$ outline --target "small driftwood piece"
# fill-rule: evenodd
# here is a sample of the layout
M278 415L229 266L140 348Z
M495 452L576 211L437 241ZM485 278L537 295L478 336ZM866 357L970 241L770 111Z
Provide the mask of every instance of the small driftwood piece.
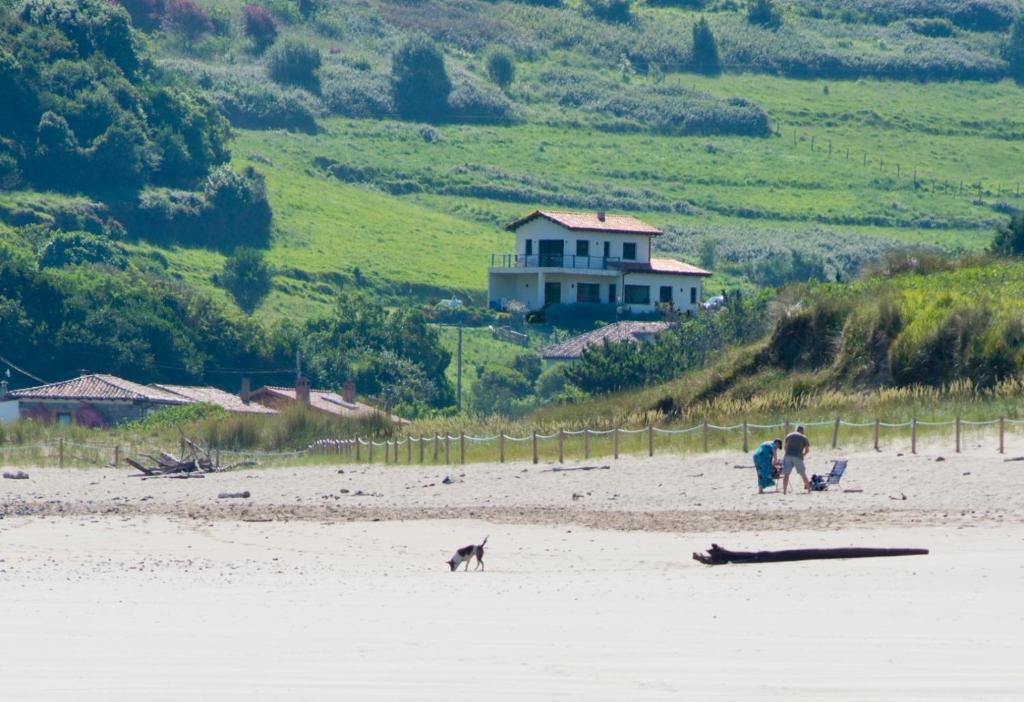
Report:
M19 470L11 472L7 471L3 472L2 477L5 479L24 480L29 479L29 474L23 471Z
M218 494L218 499L235 499L233 498L247 499L251 496L251 492L247 491L235 492L222 492Z
M587 465L589 466L566 467L562 467L554 466L548 470L551 472L587 471L596 470L607 470L611 469L611 465L603 465L599 466L595 465Z
M799 549L776 551L763 551L753 552L731 551L714 543L706 554L693 552L693 559L708 565L718 565L730 563L764 563L809 560L924 555L929 553L928 549L901 548L870 548L856 547L813 549Z

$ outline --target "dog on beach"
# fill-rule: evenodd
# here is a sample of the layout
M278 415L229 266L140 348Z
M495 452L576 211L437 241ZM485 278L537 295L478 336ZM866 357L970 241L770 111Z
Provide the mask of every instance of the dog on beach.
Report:
M477 562L477 566L474 570L481 569L485 569L483 561L484 551L484 546L487 542L488 536L478 545L469 545L461 548L456 551L454 556L447 562L452 572L456 571L461 564L465 561L466 566L465 570L468 571L468 567L471 560L475 557Z

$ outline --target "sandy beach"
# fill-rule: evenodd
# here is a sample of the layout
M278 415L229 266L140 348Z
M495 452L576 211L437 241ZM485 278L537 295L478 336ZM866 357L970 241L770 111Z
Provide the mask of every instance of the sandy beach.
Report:
M527 699L564 700L787 699L1012 700L1024 698L1020 659L1024 636L1024 462L1003 460L1024 454L1024 446L1010 445L1004 457L985 447L964 452L852 453L842 492L757 495L747 457L738 453L639 458L581 463L450 466L354 466L247 470L192 480L130 478L131 471L29 468L30 480L0 480L0 608L5 700L146 700ZM930 548L929 556L708 567L690 557L714 542L739 550L857 545ZM444 562L456 547L481 540L488 534L487 571L451 574ZM218 500L219 491L250 490L248 500ZM826 472L829 451L810 462L813 472Z

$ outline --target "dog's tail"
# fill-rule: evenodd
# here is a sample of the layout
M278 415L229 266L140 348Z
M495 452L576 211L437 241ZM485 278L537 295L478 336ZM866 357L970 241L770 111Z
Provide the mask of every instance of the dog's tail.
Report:
M489 537L489 535L484 538L480 545L482 547L486 544Z

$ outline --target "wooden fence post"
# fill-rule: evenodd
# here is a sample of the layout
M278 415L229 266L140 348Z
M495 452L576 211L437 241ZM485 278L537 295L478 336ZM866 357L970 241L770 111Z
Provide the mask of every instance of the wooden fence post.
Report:
M558 434L558 443L559 459L559 463L564 463L564 429L559 429Z
M840 417L837 416L834 421L832 436L832 447L833 449L837 448L838 438L840 423Z
M439 436L437 432L435 432L433 440L433 463L437 464L439 456Z
M744 453L749 452L748 433L748 424L747 420L744 420L743 425L743 447L742 449Z
M880 419L876 417L874 425L874 450L879 451L880 420Z
M917 435L917 421L915 416L911 420L911 453L916 455Z
M374 443L371 435L367 440L368 448L368 463L373 464L373 455Z
M444 441L444 459L445 465L448 465L450 461L450 436L446 430Z
M702 435L703 451L707 452L709 447L708 444L708 423L706 419L704 419L702 427Z
M460 432L459 442L460 444L460 464L463 465L465 464L465 432Z
M505 436L503 432L499 432L499 462L504 464L505 460Z
M184 460L185 448L185 436L181 436L179 443L179 458Z
M1000 416L999 423L999 453L1004 454L1005 444L1004 440L1005 436L1005 418Z
M419 458L419 463L422 464L424 463L425 449L425 441L423 433L420 433L419 438L419 444L418 448Z
M218 449L216 449L215 458L215 462L218 469L221 465L221 451L218 447Z
M790 432L790 423L788 419L784 419L784 436L789 434Z
M384 457L383 461L386 465L389 461L390 444L390 440L385 436L384 447Z
M538 464L538 455L537 434L535 429L532 433L532 461L534 464Z
M114 447L114 461L113 461L115 469L120 469L120 455L121 453L119 444Z
M408 434L405 438L407 450L407 464L412 464L412 436Z
M955 446L956 453L961 453L961 422L960 417L956 417L955 424L955 438L956 448Z
M619 428L617 427L613 429L613 455L614 459L619 459Z
M653 457L654 453L653 430L653 425L648 425L648 449L649 457Z
M64 439L62 436L59 441L59 467L62 468L64 467Z
M585 428L583 431L584 455L584 459L589 459L590 455L589 444L589 429Z
M355 450L356 460L357 463L361 463L361 439L357 434Z

